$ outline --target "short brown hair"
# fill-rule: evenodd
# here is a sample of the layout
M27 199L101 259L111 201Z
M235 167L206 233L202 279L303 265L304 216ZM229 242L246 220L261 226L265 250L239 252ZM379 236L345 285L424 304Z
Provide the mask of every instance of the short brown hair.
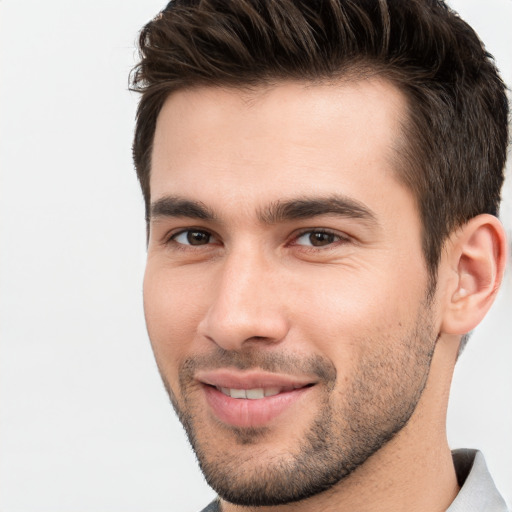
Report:
M133 149L134 160L149 215L151 155L157 117L167 97L176 90L198 86L253 87L285 80L314 81L330 80L355 73L372 73L392 81L408 99L408 126L404 127L398 161L398 177L411 189L417 200L423 227L423 250L430 275L435 279L442 245L451 231L481 213L498 214L508 141L508 105L505 87L490 56L474 31L440 0L175 0L142 29L139 41L140 61L131 74L131 88L142 93L138 109Z

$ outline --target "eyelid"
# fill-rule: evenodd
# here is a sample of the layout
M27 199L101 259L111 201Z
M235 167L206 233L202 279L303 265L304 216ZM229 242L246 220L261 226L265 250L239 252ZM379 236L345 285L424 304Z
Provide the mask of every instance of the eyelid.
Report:
M337 245L349 242L352 238L344 232L322 227L313 227L311 228L304 228L291 235L290 240L286 245L299 247L303 250L311 250L318 251L336 247ZM202 227L190 226L186 227L176 228L166 233L162 238L162 245L168 245L173 243L183 249L191 247L201 247L210 246L221 241L220 237L210 229ZM307 234L317 232L336 236L336 240L324 246L318 246L302 244L298 244L297 240ZM176 241L177 237L190 231L195 231L204 233L210 236L210 240L206 244L197 246L190 244Z
M290 245L295 245L300 247L306 250L325 250L336 246L341 243L345 243L351 240L351 237L345 233L334 230L327 228L320 227L316 228L305 228L299 231L293 235L292 240ZM322 233L332 235L337 238L337 240L325 246L321 246L305 245L296 243L298 239L309 233Z
M172 243L182 247L202 247L210 245L213 243L217 243L220 241L220 237L216 233L209 229L202 227L190 226L186 226L188 227L176 228L166 233L162 240L163 245L168 245ZM188 244L176 241L176 237L177 237L188 232L199 232L204 233L210 236L209 242L203 245L199 245L195 246L191 244Z

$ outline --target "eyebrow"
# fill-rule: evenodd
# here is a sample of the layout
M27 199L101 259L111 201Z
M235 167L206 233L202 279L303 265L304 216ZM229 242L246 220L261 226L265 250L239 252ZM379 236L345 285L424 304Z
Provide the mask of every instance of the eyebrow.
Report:
M212 210L202 203L197 201L187 199L176 196L166 196L152 203L150 209L150 218L153 219L163 217L182 217L203 220L215 220L216 218Z
M377 218L374 212L364 204L354 199L338 195L333 195L326 197L308 197L282 201L276 201L260 212L259 217L262 222L271 224L293 220L309 218L324 215L333 215L362 220L368 223L378 225Z
M338 195L332 195L327 197L303 197L287 200L280 200L273 202L258 212L258 219L265 224L271 224L326 215L332 215L361 220L367 223L378 225L377 217L372 210L362 203L349 197ZM207 207L204 203L197 201L177 196L165 196L152 203L150 209L150 219L156 219L162 217L179 217L210 221L219 220L213 210Z

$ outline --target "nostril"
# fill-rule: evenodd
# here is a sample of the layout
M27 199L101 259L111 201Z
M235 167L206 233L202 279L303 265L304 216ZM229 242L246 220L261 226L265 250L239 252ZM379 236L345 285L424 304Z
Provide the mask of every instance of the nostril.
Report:
M214 302L206 312L198 327L198 334L203 338L216 344L223 349L239 351L244 346L249 347L253 345L274 345L285 338L288 330L288 322L278 307L257 307L257 303L253 308L231 303L227 300L219 300Z

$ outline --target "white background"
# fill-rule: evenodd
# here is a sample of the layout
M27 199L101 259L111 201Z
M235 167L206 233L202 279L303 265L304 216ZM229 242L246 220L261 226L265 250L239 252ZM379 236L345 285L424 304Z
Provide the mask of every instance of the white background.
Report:
M157 375L143 321L141 287L145 253L143 205L131 160L131 142L137 96L127 91L127 75L135 60L134 43L138 29L165 5L156 0L110 0L83 2L64 0L1 0L0 148L1 152L0 213L1 224L0 297L0 512L66 512L197 511L213 497L196 467L195 461ZM512 307L512 279L510 270L495 308L474 335L456 370L449 415L449 436L452 446L482 447L501 493L512 503ZM451 3L475 27L495 57L507 83L512 85L512 0L475 1L459 0ZM501 213L510 237L512 192L509 178L506 203Z

